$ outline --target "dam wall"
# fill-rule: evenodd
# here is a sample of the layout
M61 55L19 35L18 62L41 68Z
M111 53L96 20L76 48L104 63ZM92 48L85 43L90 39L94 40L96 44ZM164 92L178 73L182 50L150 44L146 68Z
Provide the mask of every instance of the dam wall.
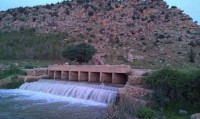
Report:
M131 71L131 67L126 65L52 65L48 67L48 74L49 78L54 79L59 79L73 81L81 81L90 82L103 83L122 84L126 84L127 80L128 82L128 77L127 73Z

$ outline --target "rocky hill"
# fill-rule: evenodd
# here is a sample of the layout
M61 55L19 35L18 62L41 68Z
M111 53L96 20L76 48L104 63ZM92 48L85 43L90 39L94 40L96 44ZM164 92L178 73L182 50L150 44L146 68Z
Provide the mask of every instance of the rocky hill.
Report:
M189 65L189 60L188 56L191 55L191 50L194 51L195 63L191 64L197 66L200 62L200 28L197 24L193 22L191 17L183 13L184 12L174 6L170 8L163 0L126 0L122 1L110 0L75 0L71 2L65 1L60 3L41 6L11 9L0 12L0 28L1 32L10 31L8 32L19 31L24 28L34 28L38 34L47 34L51 32L62 33L68 34L60 40L67 44L72 44L80 42L87 42L92 44L99 50L94 59L94 61L103 62L106 64L128 64L139 67L154 67L176 65Z

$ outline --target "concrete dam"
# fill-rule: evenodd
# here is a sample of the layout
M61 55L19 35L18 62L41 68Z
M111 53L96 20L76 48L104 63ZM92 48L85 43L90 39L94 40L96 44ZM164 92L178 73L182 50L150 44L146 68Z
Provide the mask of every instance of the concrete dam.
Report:
M118 95L119 89L119 85L113 85L116 84L120 84L120 86L124 86L128 80L128 74L131 70L130 66L122 65L53 65L48 67L48 78L50 79L41 79L35 82L30 82L32 83L27 82L23 84L20 88L22 90L26 90L36 92L40 92L55 95L64 97L84 100L101 103L106 104L114 103L115 102Z
M128 82L128 77L127 73L131 71L131 67L126 65L53 65L48 67L48 74L50 79L59 79L73 81L83 81L88 82L103 83L122 84L126 84L127 80Z

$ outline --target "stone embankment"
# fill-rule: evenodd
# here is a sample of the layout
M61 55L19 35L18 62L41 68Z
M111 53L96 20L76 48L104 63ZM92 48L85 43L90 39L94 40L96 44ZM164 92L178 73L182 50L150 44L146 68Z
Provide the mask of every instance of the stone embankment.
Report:
M130 75L126 84L124 88L122 88L119 90L119 94L121 97L125 97L130 100L133 104L134 105L146 106L151 105L152 101L148 100L149 98L150 100L153 91L149 89L144 88L141 81L142 79L142 74L146 73L147 72L151 72L151 70L141 70L133 69L131 75Z
M19 76L19 79L23 80L25 82L33 82L43 78L49 78L47 74L48 74L48 68L37 68L35 69L25 69L25 70L27 74L27 76Z

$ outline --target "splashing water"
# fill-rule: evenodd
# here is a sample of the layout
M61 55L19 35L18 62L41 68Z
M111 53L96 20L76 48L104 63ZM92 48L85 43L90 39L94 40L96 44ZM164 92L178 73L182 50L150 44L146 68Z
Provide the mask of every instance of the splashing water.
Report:
M23 84L19 89L31 91L46 93L54 95L62 96L72 98L80 99L84 100L91 101L108 104L113 103L116 101L117 96L118 92L118 88L106 86L104 85L91 84L83 83L70 82L66 81L48 80L43 79L36 82L28 83Z

